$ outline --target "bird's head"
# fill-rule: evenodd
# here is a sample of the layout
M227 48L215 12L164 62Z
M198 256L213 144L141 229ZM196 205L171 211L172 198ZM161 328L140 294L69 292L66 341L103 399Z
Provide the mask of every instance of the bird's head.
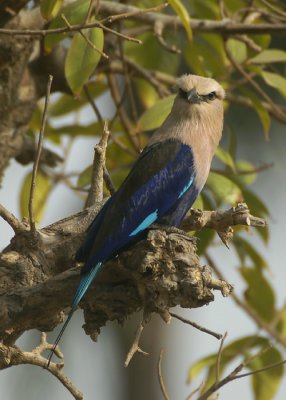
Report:
M224 99L225 95L225 91L219 83L213 79L190 74L186 74L177 79L178 95L178 99L182 100L187 105L202 105L209 104L213 102L218 103L217 100L220 102Z

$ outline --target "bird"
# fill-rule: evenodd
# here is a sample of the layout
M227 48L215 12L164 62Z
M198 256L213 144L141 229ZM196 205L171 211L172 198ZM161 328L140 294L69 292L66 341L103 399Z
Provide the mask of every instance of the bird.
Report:
M223 88L215 79L189 74L185 74L177 79L177 94L170 112L163 123L153 135L119 188L107 201L88 228L86 237L76 255L76 260L84 263L81 272L80 282L73 298L68 316L52 348L48 361L49 366L52 356L72 316L81 300L105 262L118 254L121 249L145 236L149 227L153 224L178 227L204 186L208 176L213 156L221 138L223 127L223 100L226 94Z

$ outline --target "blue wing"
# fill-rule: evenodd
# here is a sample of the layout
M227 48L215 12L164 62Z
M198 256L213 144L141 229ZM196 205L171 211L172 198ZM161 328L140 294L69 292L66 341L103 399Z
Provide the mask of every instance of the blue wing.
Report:
M81 272L81 279L73 299L70 312L55 342L50 354L48 364L77 306L100 269L103 263L117 253L124 247L144 234L149 226L155 222L178 226L197 196L199 191L196 186L196 178L193 155L190 147L175 140L169 140L158 143L146 148L140 156L124 182L119 189L105 204L94 220L88 230L86 238L76 256L77 260L86 262Z
M80 256L86 263L81 273L85 274L99 262L103 262L115 255L120 249L144 233L149 226L155 222L174 225L178 226L193 203L198 193L195 183L195 171L192 151L190 147L176 140L169 140L146 148L137 161L130 173L117 192L110 198L94 221L80 250Z

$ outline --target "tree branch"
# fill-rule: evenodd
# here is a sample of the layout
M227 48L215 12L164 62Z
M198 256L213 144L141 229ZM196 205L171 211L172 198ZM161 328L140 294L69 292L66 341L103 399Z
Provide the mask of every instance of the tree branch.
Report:
M36 230L34 216L33 205L34 195L36 184L36 177L40 160L43 141L44 132L47 118L47 114L50 97L51 88L53 77L49 75L46 92L45 104L42 118L40 131L39 135L37 152L35 161L33 167L32 174L32 178L30 191L29 206L29 212L30 230L33 235L36 235Z
M2 370L10 367L19 365L28 364L32 365L39 366L46 369L46 358L41 355L44 351L52 349L50 348L53 346L46 341L46 334L42 332L40 345L35 348L30 352L23 351L17 347L11 346L6 346L0 342L0 369ZM67 388L73 397L77 400L83 400L83 396L81 392L77 389L69 378L62 372L63 364L59 364L51 363L51 364L48 370L53 375Z
M104 177L105 159L105 155L107 146L110 133L108 129L108 124L105 120L102 136L99 143L95 146L94 150L94 154L93 169L92 174L91 187L87 198L86 205L88 207L92 206L96 202L101 202L103 198L103 183Z

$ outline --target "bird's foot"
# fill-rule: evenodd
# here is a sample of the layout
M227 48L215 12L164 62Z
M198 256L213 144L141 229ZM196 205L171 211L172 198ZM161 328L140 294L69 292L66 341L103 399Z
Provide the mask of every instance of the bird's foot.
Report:
M168 234L176 234L190 241L197 241L198 238L191 236L186 232L174 226L165 225L161 224L155 224L157 223L150 225L149 229L158 230L162 230L166 232Z

